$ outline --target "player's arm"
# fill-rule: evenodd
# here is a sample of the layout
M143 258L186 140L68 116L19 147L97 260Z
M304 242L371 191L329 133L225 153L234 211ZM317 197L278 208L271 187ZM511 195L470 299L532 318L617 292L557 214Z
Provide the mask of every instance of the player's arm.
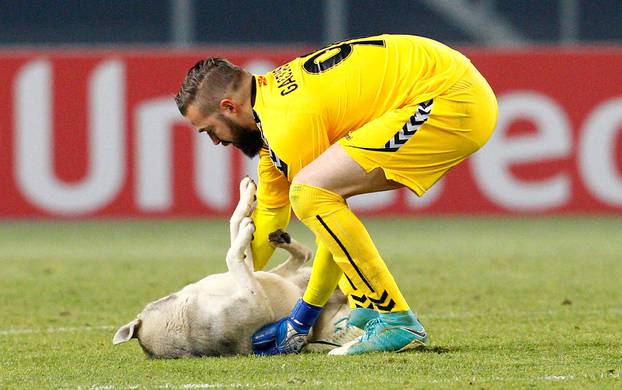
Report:
M252 216L255 226L254 238L251 243L251 248L254 264L254 269L259 270L263 269L271 257L275 249L268 241L268 235L273 232L279 229L285 230L290 220L291 212L288 195L289 189L289 183L283 174L274 167L267 150L262 149L260 153L260 160L258 166L258 172L259 180L257 194L257 204Z

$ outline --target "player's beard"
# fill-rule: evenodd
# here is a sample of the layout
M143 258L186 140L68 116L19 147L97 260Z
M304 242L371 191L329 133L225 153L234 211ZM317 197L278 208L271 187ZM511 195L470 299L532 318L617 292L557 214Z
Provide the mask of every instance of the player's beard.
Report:
M256 128L246 127L239 125L229 118L225 117L221 113L219 119L229 126L233 139L229 142L233 145L247 156L251 158L256 157L264 144L260 131Z

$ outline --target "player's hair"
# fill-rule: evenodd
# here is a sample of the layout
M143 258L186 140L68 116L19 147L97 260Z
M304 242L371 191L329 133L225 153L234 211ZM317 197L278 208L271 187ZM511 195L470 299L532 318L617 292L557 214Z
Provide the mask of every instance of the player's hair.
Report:
M197 107L203 115L208 115L217 111L220 101L228 91L235 90L239 87L244 70L223 58L217 57L211 57L206 59L198 61L188 72L175 99L178 108L181 114L185 116L189 106L196 102L199 103Z

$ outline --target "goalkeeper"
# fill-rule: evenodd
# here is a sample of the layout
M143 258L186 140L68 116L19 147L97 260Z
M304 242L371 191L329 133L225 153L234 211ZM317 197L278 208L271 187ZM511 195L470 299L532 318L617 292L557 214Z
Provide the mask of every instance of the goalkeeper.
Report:
M464 55L438 42L423 37L400 35L383 35L336 43L287 63L264 75L253 75L221 58L210 58L199 62L187 73L176 99L180 111L199 132L207 134L215 144L232 144L251 158L259 153L257 206L253 215L256 228L252 248L255 270L262 269L274 251L267 241L268 233L288 226L291 210L316 236L318 247L307 289L290 316L261 328L253 337L253 349L260 354L297 353L304 346L307 334L337 285L343 290L366 332L361 338L330 352L334 354L358 354L380 351L401 351L429 343L428 334L411 309L364 226L347 205L346 199L353 195L406 187L421 196L453 167L483 146L493 132L497 117L496 98L488 83ZM414 225L411 232L403 232L405 241L417 233Z

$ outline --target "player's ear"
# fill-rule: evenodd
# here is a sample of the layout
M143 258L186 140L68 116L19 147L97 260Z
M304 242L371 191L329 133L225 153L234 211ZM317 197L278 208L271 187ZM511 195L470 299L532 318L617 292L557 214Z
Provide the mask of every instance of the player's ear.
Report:
M235 113L239 109L239 105L236 102L229 98L225 98L220 101L219 106L221 112L224 113Z

